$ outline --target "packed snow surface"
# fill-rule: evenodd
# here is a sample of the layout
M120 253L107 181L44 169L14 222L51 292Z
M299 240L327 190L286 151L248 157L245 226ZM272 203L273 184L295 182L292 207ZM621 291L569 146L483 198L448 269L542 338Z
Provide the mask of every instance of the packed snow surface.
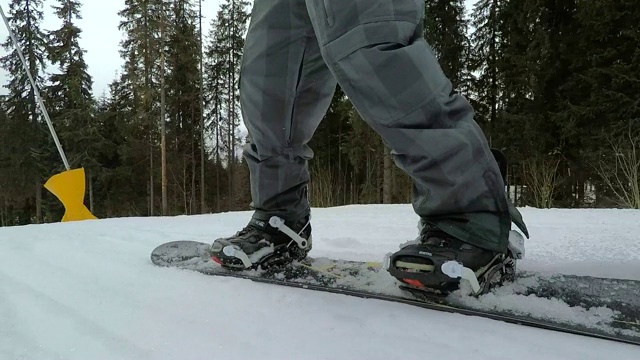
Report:
M640 347L537 329L485 319L427 310L400 304L256 283L239 279L211 277L189 271L155 267L149 260L150 251L161 243L174 240L192 240L210 242L217 237L233 234L247 223L250 211L212 215L166 218L128 218L4 228L0 231L0 359L93 359L226 359L404 359L507 359L530 360L640 359ZM519 263L519 269L570 274L600 276L640 280L640 210L544 210L524 208L522 212L532 235L526 242L526 258ZM314 256L356 260L380 260L386 253L395 251L399 244L415 238L417 219L409 205L368 205L313 210ZM549 312L564 311L562 305L548 308ZM599 315L586 312L585 317Z

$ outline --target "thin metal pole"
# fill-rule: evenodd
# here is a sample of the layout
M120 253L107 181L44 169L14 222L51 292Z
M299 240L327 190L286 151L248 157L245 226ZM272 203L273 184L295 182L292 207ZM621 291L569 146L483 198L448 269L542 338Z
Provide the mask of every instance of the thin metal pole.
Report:
M66 170L70 170L70 166L54 129L50 118L39 93L36 85L26 61L22 53L16 38L11 28L8 20L1 6L0 7L0 13L18 54L29 79L40 108L44 116L59 153L65 166Z

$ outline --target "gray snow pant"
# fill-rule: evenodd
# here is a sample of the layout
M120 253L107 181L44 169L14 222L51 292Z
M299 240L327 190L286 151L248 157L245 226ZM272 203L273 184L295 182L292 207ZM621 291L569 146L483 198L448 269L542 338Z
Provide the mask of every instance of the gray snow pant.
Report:
M310 178L307 163L314 155L308 143L328 109L338 82L364 120L380 135L392 152L396 165L410 175L413 181L413 208L420 217L465 241L495 251L506 251L511 219L503 181L483 133L473 118L475 113L467 100L461 96L452 94L452 85L443 73L433 53L423 37L424 0L255 0L245 46L240 77L240 94L243 117L250 136L244 155L249 166L254 217L264 219L272 215L295 219L310 213L306 190Z

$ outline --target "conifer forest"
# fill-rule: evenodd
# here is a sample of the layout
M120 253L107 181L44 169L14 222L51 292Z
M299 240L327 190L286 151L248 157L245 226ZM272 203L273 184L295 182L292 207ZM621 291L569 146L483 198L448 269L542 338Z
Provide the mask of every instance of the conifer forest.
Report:
M238 77L252 3L246 0L223 0L215 17L207 19L209 31L203 32L201 8L212 4L198 0L124 0L118 28L108 30L121 33L120 54L124 64L103 94L92 93L92 77L79 42L83 30L77 24L87 0L56 0L52 9L41 0L11 0L5 11L72 169L82 167L86 174L85 204L98 218L136 216L165 216L250 210L249 173L241 152L247 137L239 106ZM518 206L640 208L640 8L636 0L477 0L468 8L463 0L425 0L424 34L457 92L468 98L476 110L476 119L494 148L502 150L509 159L509 197ZM65 170L25 71L9 36L1 40L0 65L8 74L0 100L0 227L59 221L65 211L58 199L42 187L50 176ZM395 165L389 150L358 114L339 86L329 109L309 146L315 151L310 166L309 196L313 207L384 203L409 203L411 198L411 181ZM59 17L60 28L45 29L42 25L45 15Z

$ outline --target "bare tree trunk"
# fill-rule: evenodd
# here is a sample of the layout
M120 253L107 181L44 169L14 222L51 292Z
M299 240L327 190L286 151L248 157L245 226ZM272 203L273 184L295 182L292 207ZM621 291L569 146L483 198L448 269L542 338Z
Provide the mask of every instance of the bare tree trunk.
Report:
M36 193L35 191L36 201L36 222L39 224L43 222L42 215L42 188L37 176L36 177L35 183L35 187Z
M342 142L342 123L341 119L338 123L338 147L337 145L338 153L338 168L337 183L340 183L343 178L342 161L342 150L341 146ZM339 204L342 200L339 192L336 197L336 206L342 205L345 203ZM346 176L344 176L345 181L342 185L340 191L345 192L347 188L346 180Z
M576 193L576 198L578 202L581 206L586 202L585 191L585 179L584 172L582 168L581 168L577 170L577 177L576 186L577 186Z
M33 27L30 19L28 16L26 26L29 30L27 34L28 43L27 48L29 67L28 71L34 76L38 76L34 70L36 65L36 60L34 56L34 45L32 36L30 31ZM39 177L36 173L33 179L35 186L36 223L42 223L42 191ZM38 134L38 127L37 106L35 94L35 89L32 87L29 91L28 97L32 124L35 134ZM27 14L31 12L30 6L30 2L25 2Z
M166 216L168 213L167 188L167 175L166 152L166 103L165 80L165 48L164 44L165 40L165 29L164 8L162 14L161 34L160 59L161 64L160 68L161 86L160 92L161 98L161 108L160 110L161 114L160 118L161 126L161 182L162 214Z
M228 85L229 91L228 116L229 122L227 127L228 135L227 133L228 145L228 173L229 173L228 177L229 181L228 186L228 194L230 200L233 195L232 188L233 178L234 180L233 173L234 153L235 147L233 141L234 136L233 131L233 99L231 86L231 80L229 77Z
M183 203L184 213L188 215L188 202L187 181L187 161L186 156L183 157L182 176L183 198Z
M490 118L487 127L488 140L489 146L492 146L493 129L494 129L497 119L498 94L497 73L497 62L496 57L498 36L494 28L492 28L491 33L492 33L490 43L490 62L489 68L491 73L490 104L491 109ZM495 17L496 6L495 1L491 8L491 18Z
M216 121L215 131L216 133L216 146L215 144L216 150L215 158L216 184L216 206L217 212L221 212L221 203L220 198L221 194L220 173L220 168L221 164L220 157L220 149L219 151L220 143L219 131L220 131L218 108L215 112L217 120Z
M8 226L7 225L7 223L5 219L6 217L7 209L7 205L6 198L4 198L2 202L2 206L0 208L0 227Z
M383 173L383 204L390 204L392 199L391 200L392 192L392 164L390 151L387 147L383 145L384 170Z
M200 53L200 88L199 92L200 98L200 147L201 145L200 154L200 209L203 214L207 211L205 201L205 137L204 114L203 75L203 46L202 23L202 0L199 0L199 9Z
M234 198L232 185L234 181L233 166L235 162L235 100L234 96L235 92L234 83L236 65L233 58L233 51L235 51L235 46L233 34L235 7L234 1L232 1L230 14L231 18L231 23L228 28L231 41L231 50L228 55L229 59L228 79L229 117L229 151L229 201Z
M153 157L153 146L150 142L149 153L149 157L150 161L149 166L149 173L150 177L149 188L149 192L150 196L149 201L149 215L152 216L154 215L154 181L153 170L154 166Z
M151 61L150 50L151 46L149 42L149 13L148 2L144 1L142 5L143 7L143 18L145 35L144 46L144 83L143 114L145 121L149 121L150 100L149 97L151 93ZM153 171L154 167L153 156L153 127L152 124L149 128L149 193L149 215L154 216L154 180Z
M191 135L190 133L191 153L190 161L191 165L191 188L189 194L190 210L191 214L196 214L196 192L197 194L196 185L196 159L195 138L193 132ZM191 119L193 120L195 114L192 106L192 114Z
M89 204L90 212L93 213L94 213L94 201L93 186L93 182L92 177L90 172L88 172L89 198Z

